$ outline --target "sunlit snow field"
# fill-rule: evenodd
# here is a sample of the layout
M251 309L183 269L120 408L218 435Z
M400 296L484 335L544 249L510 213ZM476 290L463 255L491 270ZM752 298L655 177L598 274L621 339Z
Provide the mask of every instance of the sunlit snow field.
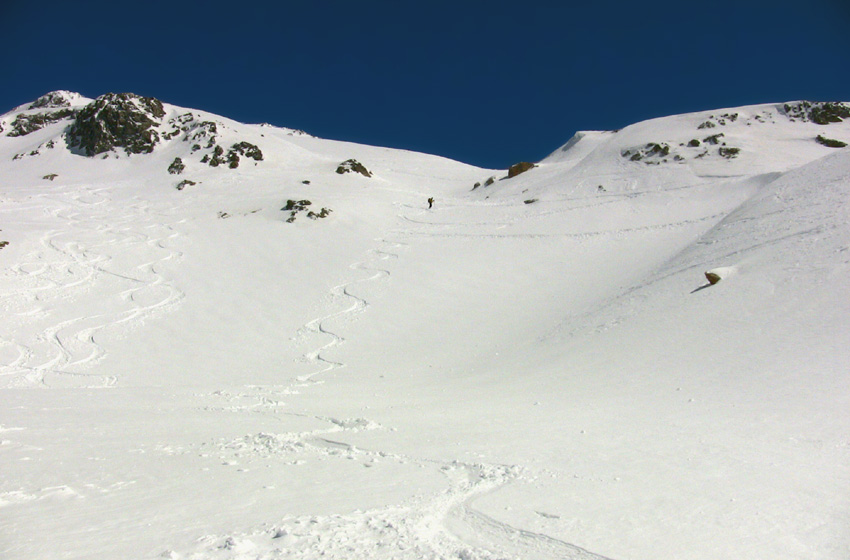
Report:
M62 135L61 121L20 138L0 137L0 257L0 557L11 559L118 558L644 559L847 559L850 548L850 152L814 142L819 133L850 143L850 124L822 125L787 118L780 105L761 105L646 121L616 132L585 132L534 168L514 178L434 156L325 140L192 111L219 124L221 138L260 145L266 158L229 169L201 165L179 139L162 143L150 154L89 158L60 147L12 160ZM286 221L289 198L332 209L327 219ZM664 142L672 151L633 161L624 151ZM334 173L350 157L362 162L374 176ZM704 138L723 132L720 142L741 150L728 158ZM188 162L182 177L166 172L175 156ZM723 279L709 286L706 271L715 271ZM189 111L166 104L168 117ZM197 184L175 189L184 175Z

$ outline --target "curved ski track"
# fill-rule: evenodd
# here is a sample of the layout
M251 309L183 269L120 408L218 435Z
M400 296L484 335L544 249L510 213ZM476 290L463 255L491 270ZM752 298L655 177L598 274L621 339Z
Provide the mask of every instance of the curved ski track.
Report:
M350 291L351 287L357 284L369 282L382 278L387 278L391 274L389 270L370 266L373 261L398 258L397 254L376 248L369 251L373 257L369 259L352 264L348 268L374 273L369 277L355 280L338 285L331 289L331 300L335 302L345 298L351 300L350 305L346 308L312 320L302 327L298 335L302 337L310 333L325 335L330 338L329 342L319 348L304 355L302 359L323 367L313 372L297 377L296 380L301 383L312 382L313 378L329 371L346 366L345 364L324 357L322 353L344 343L345 339L340 335L330 330L325 326L327 322L336 319L345 318L349 319L362 312L370 305L368 301ZM400 247L401 245L379 240L380 242L390 245Z
M181 253L168 247L168 242L179 235L171 225L162 225L148 219L151 213L150 205L137 199L132 205L114 204L106 188L88 188L56 193L44 199L45 211L52 223L61 225L45 231L40 241L42 247L11 268L11 289L2 294L17 324L6 326L14 331L0 334L0 347L11 347L17 356L0 365L0 380L8 387L51 386L86 388L112 387L117 381L114 376L87 372L107 355L107 349L99 342L100 334L109 329L125 333L153 315L175 307L184 295L156 270L160 263L181 258ZM110 309L92 314L90 306L62 305L86 296L95 282L111 282L106 295L97 299ZM116 256L140 251L152 257L136 266L109 268ZM61 309L52 314L50 308Z

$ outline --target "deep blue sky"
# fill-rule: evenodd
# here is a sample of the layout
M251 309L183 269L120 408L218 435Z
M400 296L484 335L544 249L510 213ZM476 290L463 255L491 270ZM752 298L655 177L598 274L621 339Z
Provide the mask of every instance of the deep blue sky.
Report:
M268 2L60 1L19 2L0 0L0 76L0 113L55 89L70 89L92 98L110 91L129 91L188 107L211 111L244 122L265 122L304 130L321 137L429 152L486 167L503 168L519 160L539 160L567 140L577 130L618 128L648 118L700 110L797 99L850 100L850 0L697 2L609 1L498 2L423 0L368 1L309 0Z

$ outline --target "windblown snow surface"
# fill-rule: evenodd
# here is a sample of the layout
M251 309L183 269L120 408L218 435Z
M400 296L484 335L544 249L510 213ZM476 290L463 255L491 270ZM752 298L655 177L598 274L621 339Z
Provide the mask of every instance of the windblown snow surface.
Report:
M0 257L0 556L5 559L596 559L629 560L847 559L850 547L850 151L818 144L817 135L850 142L848 122L820 125L789 115L782 105L762 105L651 120L614 132L583 133L517 178L424 154L331 141L268 126L245 125L198 111L191 114L217 123L220 139L256 143L266 157L231 169L200 164L180 137L160 142L150 155L114 151L91 158L70 151L61 138L67 119L20 137L8 137L10 123L27 105L4 116L0 144ZM329 217L314 220L280 211L291 198L331 209ZM336 166L353 157L374 175L336 174ZM176 156L187 162L180 176L166 171ZM165 104L167 119L190 111ZM68 94L73 106L91 101ZM705 271L722 277L709 286Z

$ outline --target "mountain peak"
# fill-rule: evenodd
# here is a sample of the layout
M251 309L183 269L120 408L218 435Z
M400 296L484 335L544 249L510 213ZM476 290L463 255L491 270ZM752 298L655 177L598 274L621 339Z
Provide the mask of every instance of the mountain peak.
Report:
M161 121L165 114L162 102L152 97L145 97L130 93L108 93L99 97L82 109L68 132L68 142L70 147L78 147L89 156L100 154L121 146L129 153L150 153L159 139L159 135L153 128Z
M81 94L65 90L56 90L41 96L28 106L29 110L49 108L55 108L70 107L80 101L86 100Z

